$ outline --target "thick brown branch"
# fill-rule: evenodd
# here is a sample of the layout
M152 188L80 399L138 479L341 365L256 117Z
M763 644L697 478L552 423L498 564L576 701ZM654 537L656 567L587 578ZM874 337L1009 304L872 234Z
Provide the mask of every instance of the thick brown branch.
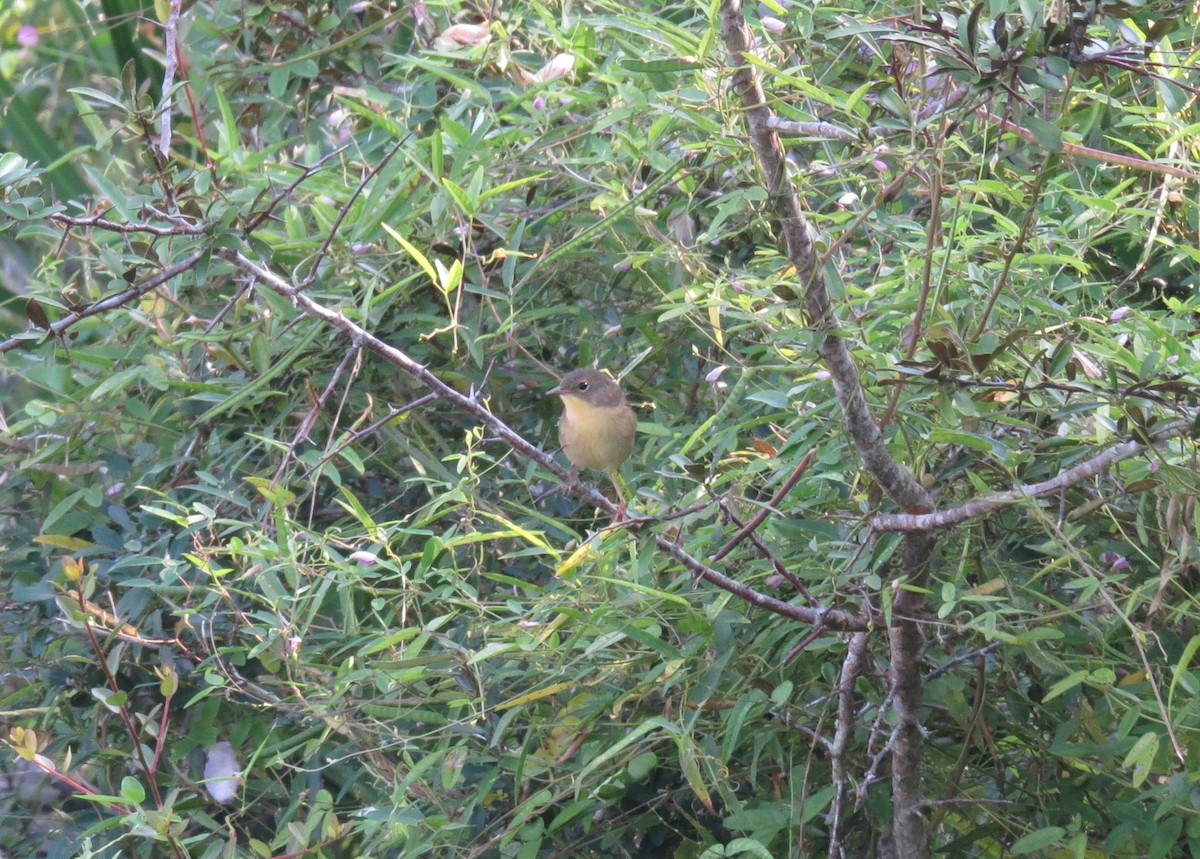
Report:
M933 497L894 460L870 411L856 366L847 343L840 332L826 285L817 264L814 233L788 175L786 156L773 125L774 119L757 77L745 58L752 53L752 37L742 15L740 0L725 0L720 11L721 32L733 67L731 86L741 100L751 146L762 170L788 258L796 270L800 282L805 284L803 304L812 325L825 334L819 350L833 381L834 388L845 415L847 428L867 470L888 496L901 508L921 510L933 508Z
M892 744L892 778L893 834L897 855L909 859L925 859L929 854L924 812L924 801L921 776L924 738L920 720L923 695L921 668L922 637L920 623L924 600L923 592L934 542L931 531L906 535L902 555L903 580L896 592L892 607L893 622L889 630L890 657L889 676L898 722Z
M746 60L752 49L751 37L742 15L740 0L724 0L720 13L721 30L733 68L732 87L742 101L751 146L761 166L788 257L804 286L803 305L811 325L824 334L819 348L844 414L846 426L867 471L891 500L905 510L922 512L933 508L933 496L894 459L869 408L857 366L839 325L818 261L812 228L804 215L798 194L787 176L786 160L757 76ZM928 842L922 814L923 802L921 779L922 741L920 714L922 691L920 664L923 586L934 544L934 531L924 531L906 536L904 552L904 580L894 602L889 638L891 647L890 684L898 720L892 750L893 834L898 855L910 859L925 859L928 855Z

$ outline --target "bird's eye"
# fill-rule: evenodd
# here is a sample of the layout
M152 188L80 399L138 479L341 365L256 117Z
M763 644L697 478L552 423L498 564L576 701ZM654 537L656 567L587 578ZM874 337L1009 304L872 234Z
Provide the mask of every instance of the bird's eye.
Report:
M578 390L582 392L587 390L590 384L586 381L580 381L577 386Z

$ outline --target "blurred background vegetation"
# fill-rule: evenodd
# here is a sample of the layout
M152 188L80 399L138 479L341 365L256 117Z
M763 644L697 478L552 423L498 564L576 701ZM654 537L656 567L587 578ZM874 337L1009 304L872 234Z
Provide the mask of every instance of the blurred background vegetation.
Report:
M169 154L158 153L170 4L11 0L0 9L0 686L0 849L8 856L665 856L889 856L887 630L870 632L840 775L829 762L847 635L770 614L700 581L654 545L663 535L699 559L711 558L812 451L813 463L754 533L714 566L758 591L806 606L887 612L896 583L896 537L870 533L871 516L892 511L862 471L796 296L803 286L780 254L711 5L695 2L187 2L178 18ZM989 0L970 7L873 1L767 3L746 8L767 97L778 117L843 326L893 454L948 506L1049 478L1106 448L1195 415L1198 382L1197 19L1187 4ZM1196 449L1188 433L1051 497L1013 504L940 535L925 619L925 787L931 843L939 856L1184 857L1200 853L1197 755ZM623 471L642 528L598 531L607 521L473 419L226 261L238 251L400 349L547 451L555 448L554 374L579 366L610 367L639 411L639 448ZM847 800L833 845L829 809L840 785Z

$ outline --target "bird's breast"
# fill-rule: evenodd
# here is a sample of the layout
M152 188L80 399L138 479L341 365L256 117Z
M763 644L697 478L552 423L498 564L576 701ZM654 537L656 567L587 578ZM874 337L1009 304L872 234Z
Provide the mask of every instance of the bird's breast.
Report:
M627 405L599 407L575 398L564 397L564 412L559 421L559 439L566 457L577 466L598 471L609 472L616 470L632 453L637 418Z

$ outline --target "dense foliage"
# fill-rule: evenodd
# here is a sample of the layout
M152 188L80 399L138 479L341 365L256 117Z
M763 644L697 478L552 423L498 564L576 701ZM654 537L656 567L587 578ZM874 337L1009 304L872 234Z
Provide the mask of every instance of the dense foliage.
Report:
M902 580L901 537L876 517L900 511L864 469L801 298L812 276L786 259L719 27L718 3L308 3L196 0L172 18L169 3L16 0L0 9L0 386L0 691L4 715L0 847L8 856L891 856L894 675L911 669L922 681L924 820L940 856L1186 857L1200 852L1197 675L1195 420L1199 379L1198 26L1183 8L1154 3L993 0L972 6L769 2L746 10L761 79L821 254L817 266L891 455L948 510L1011 493L938 526L922 595L920 664L895 666L886 635ZM578 366L611 367L640 413L639 449L623 471L637 524L621 528L492 423L554 452L554 374ZM855 622L805 624L711 584L687 558L767 597ZM343 325L357 324L449 387L441 392ZM1109 451L1106 467L1071 473ZM42 777L38 798L16 787Z

